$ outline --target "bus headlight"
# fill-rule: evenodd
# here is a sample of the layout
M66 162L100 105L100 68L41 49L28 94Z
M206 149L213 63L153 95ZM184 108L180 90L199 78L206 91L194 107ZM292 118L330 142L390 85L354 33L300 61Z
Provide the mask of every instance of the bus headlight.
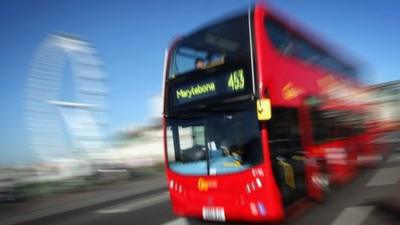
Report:
M261 179L259 178L254 179L253 181L246 183L246 192L249 194L257 190L258 189L262 188L263 185Z
M254 216L259 216L257 215L265 216L266 214L266 209L264 203L260 202L251 202L249 205L251 214Z
M177 183L176 181L170 180L169 185L170 190L176 191L177 192L181 194L182 194L184 190L182 185Z

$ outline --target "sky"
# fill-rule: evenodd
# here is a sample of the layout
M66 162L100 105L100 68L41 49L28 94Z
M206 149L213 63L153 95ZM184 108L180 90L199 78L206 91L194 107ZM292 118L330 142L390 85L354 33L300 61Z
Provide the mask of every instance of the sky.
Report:
M151 114L151 96L160 94L162 85L163 58L165 50L174 37L187 33L204 24L222 16L245 9L249 2L244 0L168 0L142 1L106 0L102 1L86 0L62 0L58 1L46 0L1 0L0 5L0 102L2 103L0 121L0 164L16 164L29 162L33 155L27 140L27 132L24 126L24 97L29 68L33 56L39 45L49 34L60 32L74 35L88 41L94 45L104 65L104 70L108 77L108 84L110 91L109 102L110 108L109 117L111 129L116 130L145 123ZM400 48L398 42L400 38L400 1L392 0L344 0L330 1L308 0L269 0L268 3L285 15L301 24L320 38L362 62L365 71L365 80L369 83L380 83L400 78Z

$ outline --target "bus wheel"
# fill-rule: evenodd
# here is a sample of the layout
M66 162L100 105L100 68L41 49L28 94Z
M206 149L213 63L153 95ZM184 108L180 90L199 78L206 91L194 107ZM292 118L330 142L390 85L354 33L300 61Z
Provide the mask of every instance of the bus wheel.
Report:
M329 177L327 173L322 172L320 173L316 173L316 174L312 176L312 181L315 186L320 190L321 190L321 199L318 201L322 202L325 202L328 195L331 192L330 187L330 182Z

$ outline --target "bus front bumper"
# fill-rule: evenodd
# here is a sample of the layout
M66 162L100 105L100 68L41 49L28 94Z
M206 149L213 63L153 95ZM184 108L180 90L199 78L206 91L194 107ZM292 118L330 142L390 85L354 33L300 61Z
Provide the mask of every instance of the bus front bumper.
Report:
M182 194L171 192L170 193L174 213L179 216L185 217L196 218L212 221L239 221L266 222L264 221L273 222L281 221L283 218L283 213L276 213L281 210L275 210L268 208L264 198L267 195L261 196L247 196L239 194L236 195L231 193L225 193L223 197L219 194L211 193L207 195L206 194L190 193Z

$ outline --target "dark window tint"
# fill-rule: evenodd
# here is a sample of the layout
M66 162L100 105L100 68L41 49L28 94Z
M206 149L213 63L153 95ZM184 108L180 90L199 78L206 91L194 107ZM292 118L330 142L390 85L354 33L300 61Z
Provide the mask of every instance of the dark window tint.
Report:
M170 65L169 78L173 78L182 74L201 69L203 70L218 65L235 61L244 61L250 64L250 43L248 23L248 18L247 14L244 16L236 17L202 29L187 36L178 42L174 50Z
M272 118L268 123L269 141L271 153L273 157L277 157L290 158L294 155L298 154L301 150L300 134L298 118L298 112L296 109L286 108L274 108L272 111Z
M312 121L314 142L317 143L323 143L330 140L340 139L349 137L353 135L359 134L363 132L363 123L360 117L355 113L350 111L332 110L321 110L317 108L311 108L311 117Z
M318 47L311 43L301 36L290 31L281 23L273 19L267 19L265 23L268 36L273 46L277 49L280 54L287 56L292 56L302 61L302 62L319 66L327 70L350 77L356 78L356 71L351 67L346 65L338 60L330 54Z
M269 37L271 41L275 48L279 50L282 53L288 52L288 49L290 45L291 39L291 38L285 27L281 26L277 23L271 20L267 20L266 24Z

